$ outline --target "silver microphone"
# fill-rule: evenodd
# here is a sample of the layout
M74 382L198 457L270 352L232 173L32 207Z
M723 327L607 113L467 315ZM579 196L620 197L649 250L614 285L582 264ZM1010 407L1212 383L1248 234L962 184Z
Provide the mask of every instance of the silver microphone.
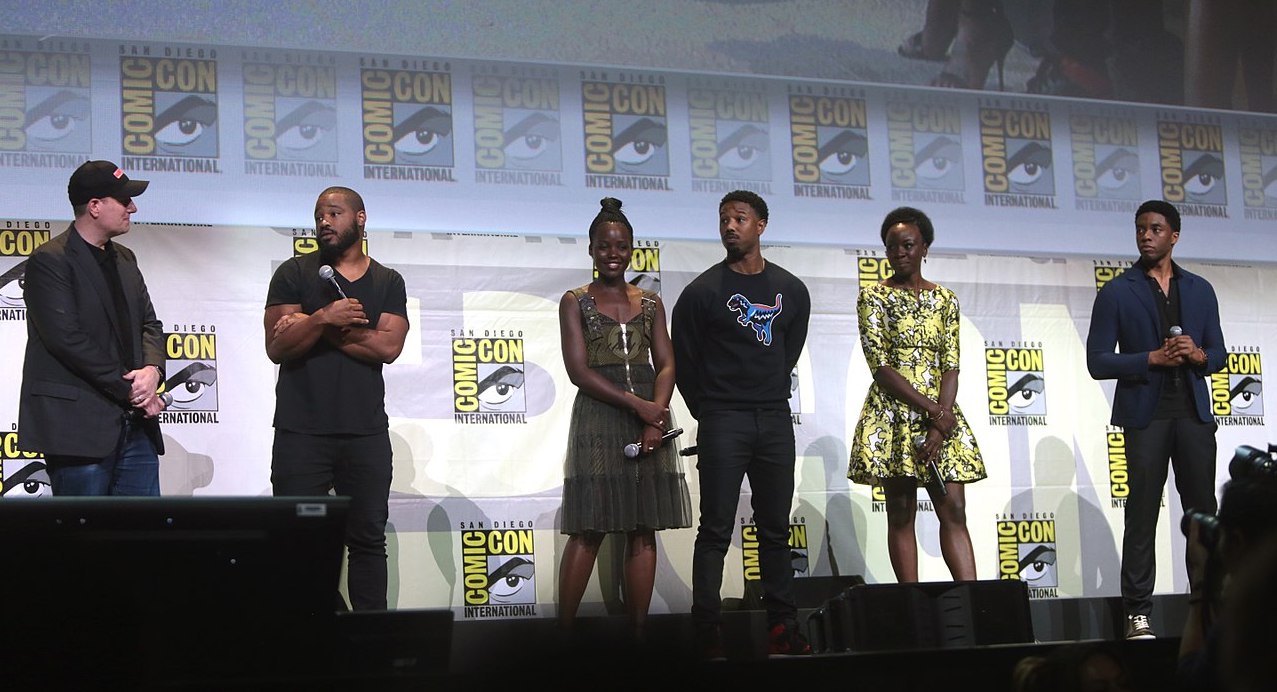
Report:
M347 299L347 297L343 290L335 278L335 274L333 268L329 265L323 265L319 268L318 273L321 279L331 282L342 299Z
M629 459L637 458L642 453L642 446L638 443L630 443L624 446L623 452L624 456ZM677 428L665 432L661 438L661 442L677 437L683 433L683 428Z
M173 395L169 392L166 391L159 394L158 396L163 403L165 409L166 409L172 406L174 400Z

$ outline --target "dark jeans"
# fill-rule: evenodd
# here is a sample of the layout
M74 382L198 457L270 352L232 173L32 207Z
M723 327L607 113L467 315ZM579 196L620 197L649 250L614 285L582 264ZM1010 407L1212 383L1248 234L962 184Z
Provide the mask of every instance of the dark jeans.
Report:
M348 553L347 584L352 610L385 610L387 606L387 572L386 527L388 520L388 500L392 474L392 451L388 433L364 436L337 435L329 436L301 434L283 430L275 430L271 479L274 496L326 496L331 489L338 495L351 497L346 534Z
M736 515L743 478L749 478L753 519L757 529L763 600L770 625L795 622L797 611L792 583L793 575L789 544L789 519L795 483L795 438L789 410L729 410L704 413L698 422L697 444L700 493L700 519L694 546L692 569L693 598L692 619L698 625L721 625L721 589L725 556L738 523Z
M160 496L159 461L156 449L140 424L126 417L117 447L110 455L102 458L94 458L58 455L46 455L45 461L50 480L50 487L54 496Z
M1182 509L1214 513L1217 507L1215 488L1216 453L1216 423L1203 423L1194 417L1155 419L1144 429L1125 429L1125 447L1128 467L1130 492L1125 505L1120 587L1126 614L1150 614L1152 607L1151 598L1155 583L1155 537L1162 495L1168 476L1168 460L1175 473L1175 483Z

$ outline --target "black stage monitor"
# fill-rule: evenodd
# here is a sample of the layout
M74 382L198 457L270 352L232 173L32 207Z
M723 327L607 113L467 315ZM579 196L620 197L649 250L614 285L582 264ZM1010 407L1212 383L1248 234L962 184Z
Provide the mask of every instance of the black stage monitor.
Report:
M332 635L344 550L344 533L350 498L326 497L60 497L0 501L0 592L6 600L0 646L16 659L10 663L55 675L117 674L121 682L194 679L242 675L259 676L305 664L298 657L320 656Z

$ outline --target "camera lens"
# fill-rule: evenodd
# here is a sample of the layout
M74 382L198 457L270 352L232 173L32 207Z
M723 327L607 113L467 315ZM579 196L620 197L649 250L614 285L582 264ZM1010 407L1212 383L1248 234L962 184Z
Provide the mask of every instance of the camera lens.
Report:
M1183 516L1181 522L1181 530L1184 536L1188 537L1192 521L1196 521L1199 525L1199 541L1209 549L1213 550L1217 541L1219 532L1219 520L1216 515L1189 509Z

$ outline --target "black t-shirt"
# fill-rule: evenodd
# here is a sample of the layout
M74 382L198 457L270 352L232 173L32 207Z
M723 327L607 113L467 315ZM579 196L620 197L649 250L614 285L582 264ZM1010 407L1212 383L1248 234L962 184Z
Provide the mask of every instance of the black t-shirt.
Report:
M384 403L385 390L381 363L370 363L347 355L321 338L303 357L280 364L276 389L275 428L301 433L324 435L348 434L359 435L373 434L389 429ZM275 272L270 283L266 305L299 304L303 313L312 314L339 297L331 282L319 277L320 253L315 252L286 260ZM347 296L362 303L371 327L375 326L384 312L407 317L405 284L402 275L370 258L369 267L360 280L348 282L338 273L334 275Z
M752 276L731 271L725 261L710 268L693 280L681 293L672 312L671 325L678 389L693 416L716 409L765 409L788 410L791 393L791 375L806 341L811 299L804 282L775 263L767 262L763 271Z

